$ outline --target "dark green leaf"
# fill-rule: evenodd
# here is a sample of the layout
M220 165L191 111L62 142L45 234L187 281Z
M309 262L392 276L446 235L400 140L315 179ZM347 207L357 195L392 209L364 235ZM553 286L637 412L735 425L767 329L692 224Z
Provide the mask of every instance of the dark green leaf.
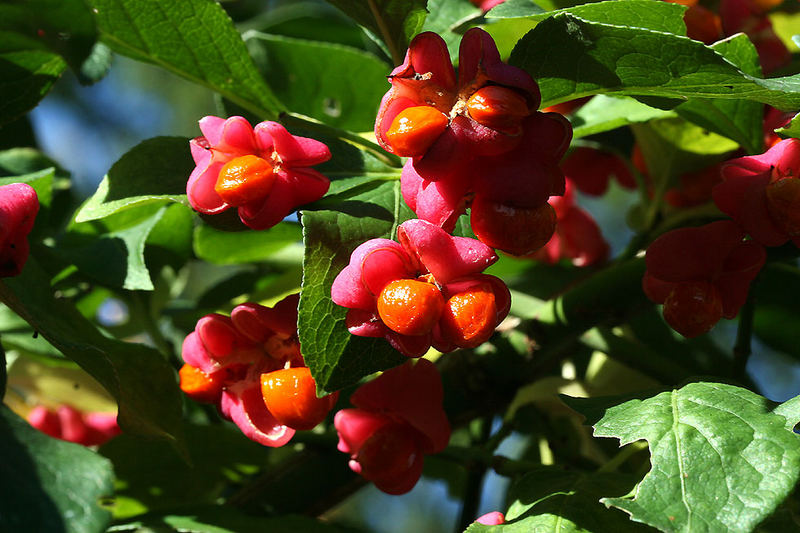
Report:
M151 271L156 272L162 264L170 264L176 271L192 257L192 243L195 218L191 209L181 204L172 204L167 206L147 236L145 251L146 262Z
M153 286L144 256L145 244L150 233L164 214L167 206L143 205L138 209L124 211L105 218L102 222L86 222L72 225L59 243L56 253L75 264L81 272L93 278L105 286L130 290L153 290Z
M188 139L180 137L156 137L142 142L125 154L112 166L94 194L82 207L75 216L76 222L84 222L103 218L117 212L154 202L174 201L187 204L186 193L186 186L189 176L195 165L190 154Z
M357 337L349 333L344 322L347 309L335 305L331 300L330 291L334 278L349 262L351 252L360 244L372 238L394 238L398 224L414 216L402 199L399 181L368 185L362 190L354 190L352 195L340 196L335 206L325 210L303 212L302 217L305 249L303 282L299 310L299 336L305 359L319 387L327 391L334 391L355 383L361 378L372 373L401 363L405 358L383 339Z
M743 100L720 100L694 98L676 107L675 111L681 116L704 128L734 140L750 153L761 153L763 145L763 106L759 102ZM753 76L761 76L761 69L757 51L749 39L743 33L736 36L716 43L710 47L746 74Z
M194 235L194 249L197 257L216 264L231 264L252 262L266 260L274 253L291 244L302 240L302 231L300 225L290 222L283 222L266 231L254 231L228 232L218 230L206 225L201 225L196 228Z
M49 91L66 67L66 63L60 56L45 49L39 43L15 33L0 31L0 125L10 122L36 106Z
M795 337L791 333L798 318L797 303L792 291L787 291L786 287L791 287L800 282L800 271L796 267L780 263L767 264L754 287L756 303L753 329L756 336L770 347L794 357L800 359L800 348Z
M332 181L327 196L330 197L344 193L373 182L400 180L401 169L396 166L391 166L371 152L360 149L349 143L330 137L317 135L314 137L328 145L332 154L331 160L315 167ZM296 133L303 135L302 130Z
M510 489L513 501L506 515L506 524L495 526L473 524L464 533L520 533L552 531L558 533L624 533L652 531L649 527L634 523L624 513L608 509L599 502L601 498L614 495L621 496L628 494L637 480L629 475L609 473L590 474L543 469L529 472Z
M243 477L267 465L268 449L246 438L237 428L225 425L207 426L184 425L189 462L163 441L155 441L128 435L121 435L101 447L100 453L112 461L117 480L120 485L115 494L114 511L117 517L162 510L182 505L204 504L209 505L217 501L230 486L231 481L241 481Z
M659 31L590 22L569 14L563 13L545 20L519 41L508 62L527 70L539 83L544 106L602 92L681 99L698 98L744 99L762 102L783 109L800 108L800 75L781 78L761 79L743 73L710 48L687 38Z
M260 69L270 81L275 94L288 108L334 126L355 131L371 131L374 125L377 108L382 96L389 88L386 77L391 70L387 64L370 54L357 49L335 44L251 32L246 35L248 45Z
M798 398L779 405L745 389L718 383L692 383L680 389L665 392L643 400L635 399L620 403L618 399L566 399L569 405L586 416L588 423L594 425L596 437L617 437L623 445L644 439L650 447L652 468L639 485L633 498L604 498L602 502L629 512L633 520L646 523L665 531L715 531L748 532L771 513L792 491L800 476L800 436L791 430L800 419L800 402Z
M3 405L0 409L0 456L4 457L0 465L0 530L9 532L36 531L61 531L71 533L89 533L104 530L112 516L97 504L99 498L112 492L113 473L109 462L83 446L54 439L38 431Z
M115 526L107 531L112 532L159 530L165 528L170 531L180 531L186 533L346 533L353 530L318 521L310 517L296 515L261 517L244 514L231 507L213 506L199 506L179 510L175 512L143 516L132 522Z
M0 28L18 32L23 35L40 40L52 51L62 56L73 71L80 76L83 64L91 54L97 35L94 19L84 0L13 0L6 5L0 7ZM97 79L86 79L93 81Z
M67 174L61 169L57 163L34 148L26 147L18 147L0 151L0 175L5 176L15 176L32 173L50 168L56 169L56 174L60 176Z
M423 25L427 14L426 8L427 0L327 0L340 9L361 25L365 27L384 41L392 58L397 64L401 62L411 38L419 32Z
M276 119L281 106L255 68L243 42L228 16L219 4L211 0L183 0L179 2L164 2L157 0L88 0L94 9L97 25L103 41L116 51L137 59L151 62L190 80L208 87L228 99L268 120Z
M66 299L55 297L50 287L50 280L32 256L20 275L0 282L0 300L27 322L55 347L94 377L118 401L120 426L127 432L170 439L180 446L180 433L181 401L174 371L157 351L143 345L118 341L104 336Z

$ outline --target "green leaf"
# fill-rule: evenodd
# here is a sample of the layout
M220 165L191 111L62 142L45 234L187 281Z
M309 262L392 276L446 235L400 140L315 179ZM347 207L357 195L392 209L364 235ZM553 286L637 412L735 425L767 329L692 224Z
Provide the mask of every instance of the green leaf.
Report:
M291 244L302 241L302 231L300 225L289 222L283 222L267 230L263 231L254 231L228 232L218 230L206 225L201 225L196 228L194 234L194 250L198 258L217 264L232 264L253 262L266 260L274 253Z
M584 4L546 12L529 0L507 0L487 13L487 18L509 18L524 17L534 21L541 21L565 12L586 21L645 29L669 33L680 36L686 36L686 27L682 17L686 7L672 3L654 3L650 0L632 0L622 1L614 0Z
M150 233L164 214L167 206L145 205L136 210L127 210L106 218L101 222L88 222L72 225L65 236L60 241L55 252L75 264L81 272L93 278L105 286L130 290L153 290L153 286L144 256L145 244Z
M409 42L422 28L427 14L426 8L427 0L327 0L384 41L394 62L398 64L402 61Z
M722 100L693 98L676 107L675 111L681 116L694 123L711 131L727 137L737 142L750 153L760 153L764 144L762 127L763 117L763 106L758 102L743 100ZM761 69L757 51L747 36L739 34L728 39L716 43L710 47L743 72L752 76L761 76Z
M156 223L147 236L145 244L145 259L151 271L158 272L160 266L169 263L176 271L192 257L192 243L195 218L191 209L181 204L171 204L166 206Z
M389 165L372 153L358 148L350 143L331 137L317 135L314 137L328 145L332 154L332 159L314 168L320 171L332 181L326 197L330 197L344 193L373 182L400 180L401 168ZM297 134L304 134L300 130Z
M195 165L190 154L188 139L180 137L156 137L142 142L123 155L111 168L99 185L98 189L76 214L76 222L83 222L100 219L121 211L150 203L169 201L179 202L189 205L186 196L186 183Z
M432 31L438 34L445 40L452 59L457 60L460 42L465 28L474 20L482 16L482 11L468 0L428 0L427 8L429 12L422 29L424 31Z
M35 107L38 103L49 91L66 67L65 61L58 55L42 48L40 44L35 41L10 32L0 31L0 125L10 122Z
M97 504L99 498L112 492L113 473L109 462L83 446L54 439L35 429L3 405L0 408L0 456L4 457L0 465L0 531L60 531L72 533L89 533L104 530L111 518L110 514Z
M175 372L158 352L144 345L123 342L103 336L66 298L56 298L50 286L50 279L32 256L20 275L0 281L0 300L28 323L55 347L94 377L117 401L119 408L119 424L125 432L170 439L180 447L181 396L176 383Z
M521 39L512 53L509 63L524 68L539 82L544 106L602 92L678 99L699 98L743 99L766 103L782 109L800 108L800 75L769 79L761 79L743 73L711 48L688 38L658 31L591 22L566 13L562 13L543 21Z
M633 399L620 404L618 399L566 399L569 405L586 416L597 437L617 437L622 445L644 439L650 447L652 468L639 485L633 498L603 498L604 504L626 510L633 520L651 525L665 531L717 531L748 532L773 512L792 491L800 475L800 436L790 430L800 418L800 400L796 399L779 406L748 390L725 384L700 382L644 399Z
M22 353L8 367L9 384L14 389L24 391L25 396L39 399L41 403L49 405L58 404L67 404L83 412L93 412L114 413L117 409L116 404L105 389L93 378L71 361L64 358L57 359L36 357ZM4 333L3 342L7 340Z
M282 108L270 89L258 73L240 36L229 17L218 3L211 0L183 0L179 2L163 2L159 0L88 0L94 9L96 21L102 40L114 50L135 59L151 62L185 78L205 86L267 120L275 120Z
M645 124L633 124L632 129L650 175L661 194L666 190L666 186L670 184L680 175L692 171L696 171L718 162L728 153L738 149L736 143L679 118L656 120Z
M652 531L649 527L631 522L625 514L605 507L600 502L600 498L615 495L621 496L630 492L636 481L631 475L608 473L589 474L580 472L568 472L548 469L527 472L511 489L512 503L506 515L505 525L487 526L475 523L468 528L465 533L521 533L550 531L560 533L620 533Z
M603 95L597 95L570 116L573 127L573 138L579 138L604 132L635 123L641 123L664 118L670 118L675 116L675 112L656 109L629 97L614 97Z
M167 527L172 531L180 531L186 533L340 533L354 532L352 530L317 520L310 517L295 515L264 517L245 514L231 507L213 506L199 506L180 509L172 513L150 514L137 518L134 522L113 526L107 530L111 533L130 531L149 531Z
M797 303L791 291L787 291L785 287L791 287L800 282L800 270L793 266L779 263L772 263L766 265L755 286L755 299L758 303L755 307L755 311L753 329L756 336L768 346L800 360L800 346L791 332L794 324L798 319L798 312Z
M401 197L399 181L369 185L337 198L338 202L329 209L303 212L302 217L305 252L303 267L303 282L299 307L299 336L305 359L320 389L331 392L353 384L366 375L400 364L406 358L390 346L386 340L352 336L345 326L346 309L332 302L330 292L334 278L349 262L351 252L360 244L372 238L394 238L398 224L414 216Z
M485 15L487 19L520 18L525 18L543 15L548 11L540 6L532 0L505 0L504 2L496 6L489 11Z
M50 50L63 57L72 70L80 77L84 63L91 54L97 37L97 33L92 13L83 0L13 0L7 4L0 7L0 29L20 32L20 34L36 38L47 46ZM84 81L96 81L96 79L80 78Z
M789 124L783 127L773 130L777 133L785 137L800 138L800 113L793 117Z
M388 65L373 55L354 48L331 43L318 42L253 32L247 32L245 38L259 68L271 82L275 94L289 109L317 119L333 126L354 131L372 131L374 124L377 107L383 95L389 88L386 78L390 70Z
M115 492L114 514L117 519L147 512L159 511L182 505L210 505L216 502L231 485L233 481L240 481L267 464L268 454L264 447L248 439L236 428L227 425L205 426L185 425L184 429L189 461L177 454L167 443L124 434L108 442L100 448L100 453L113 463L118 486ZM140 457L147 457L148 461L141 461Z

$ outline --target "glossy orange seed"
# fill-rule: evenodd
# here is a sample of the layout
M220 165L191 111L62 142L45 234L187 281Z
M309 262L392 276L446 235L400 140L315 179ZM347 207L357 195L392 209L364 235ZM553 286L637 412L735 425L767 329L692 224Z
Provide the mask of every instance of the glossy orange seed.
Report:
M680 283L671 291L664 302L663 315L667 323L675 330L686 338L693 338L709 331L722 317L723 309L721 297L717 288L710 283L701 281Z
M452 296L447 300L440 324L445 338L457 346L463 348L475 348L490 338L497 324L497 311L494 293L489 285L484 282Z
M271 190L275 179L273 169L269 162L254 155L245 155L231 160L222 167L215 185L215 190L225 203L231 206L240 206L267 196Z
M467 109L471 117L482 125L507 133L519 133L521 120L530 114L525 98L515 90L499 86L485 86L474 93L467 102Z
M791 237L795 237L800 236L800 178L785 178L770 183L766 188L767 205L770 215L775 223Z
M476 196L471 208L471 226L478 239L488 245L514 255L522 256L536 251L546 244L553 235L556 225L556 215L554 209L547 203L531 208L509 206L486 199L481 196Z
M192 399L198 402L205 403L212 403L216 402L220 395L223 385L221 380L208 375L199 369L188 364L184 364L179 371L180 387L183 392Z
M319 398L316 394L316 384L307 366L283 369L261 374L261 385L262 395L267 408L279 423L297 430L310 430L324 420L338 398L338 392Z
M448 125L448 120L447 116L432 106L417 106L404 109L394 119L386 135L387 139L395 154L405 157L411 157L424 155L433 142L444 132Z
M407 279L393 280L385 286L378 297L377 304L378 314L385 325L392 330L403 335L417 336L426 334L430 332L441 316L445 302L440 290L435 285L422 281Z

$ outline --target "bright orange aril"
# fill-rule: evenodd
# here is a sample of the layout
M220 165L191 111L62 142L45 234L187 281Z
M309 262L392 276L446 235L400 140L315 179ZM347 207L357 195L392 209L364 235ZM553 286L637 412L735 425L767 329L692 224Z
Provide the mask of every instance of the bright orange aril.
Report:
M444 132L448 125L448 120L447 116L432 106L417 106L404 109L395 117L386 135L387 139L395 154L405 157L423 156L436 139Z
M497 311L494 293L489 285L484 282L452 296L447 300L440 324L445 338L457 346L463 348L475 348L490 338L497 324Z
M279 423L297 430L310 430L324 420L338 398L338 392L318 398L316 394L316 384L307 366L282 369L261 374L261 385L262 395L267 408Z
M513 134L519 132L522 119L530 114L526 99L515 90L499 86L489 86L482 87L469 98L466 105L470 116L480 124L505 133Z
M221 380L210 376L199 369L188 364L184 364L179 370L180 386L181 390L188 396L197 402L206 403L215 403L219 397L222 390L223 384Z
M693 338L709 331L722 317L723 309L721 297L717 288L709 282L698 281L700 282L686 282L677 284L664 301L663 315L667 323L675 330L686 338Z
M800 236L800 178L784 178L770 183L766 188L767 206L770 214L774 222L790 236L795 237Z
M553 235L556 225L556 215L554 209L547 203L531 208L509 206L485 199L481 196L476 196L471 208L471 226L478 239L488 245L513 255L522 256L536 251L546 244Z
M400 279L388 283L382 290L377 301L378 314L385 325L392 330L403 335L417 336L429 333L440 318L445 304L444 299L439 288L428 282L409 279Z
M254 155L245 155L231 160L222 167L215 185L215 190L225 203L231 206L237 207L262 198L268 195L272 188L275 177L272 167L268 161Z

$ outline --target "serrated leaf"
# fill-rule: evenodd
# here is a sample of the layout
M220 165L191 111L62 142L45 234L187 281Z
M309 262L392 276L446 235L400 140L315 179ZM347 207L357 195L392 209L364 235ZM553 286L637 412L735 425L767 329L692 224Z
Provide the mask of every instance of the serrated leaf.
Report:
M97 190L76 214L75 222L83 222L100 219L120 211L155 202L173 201L188 204L186 197L186 186L189 176L195 165L190 154L188 139L180 137L155 137L142 142L123 155L111 168L99 185Z
M656 109L629 97L614 97L603 95L597 95L569 117L573 127L573 138L579 138L611 130L628 125L666 118L676 117L675 112Z
M359 337L349 334L344 322L348 310L335 304L331 300L330 290L335 277L349 262L351 252L360 244L372 238L394 238L398 224L414 216L402 198L399 181L367 185L364 190L354 190L352 195L337 197L338 202L329 209L303 212L302 217L305 252L303 264L303 280L299 310L299 336L304 358L321 390L334 391L353 384L366 375L400 364L405 358L383 339Z
M341 45L251 32L246 35L246 41L263 73L269 79L277 97L291 110L313 117L327 124L354 131L371 131L374 125L377 108L382 96L390 89L386 79L391 67L373 55L357 49Z
M566 399L569 405L586 416L597 437L616 437L622 445L644 439L650 447L652 468L639 485L633 498L605 498L602 502L629 512L633 520L651 525L665 531L701 532L706 531L751 532L756 525L773 512L792 491L800 475L800 436L790 430L800 418L800 400L796 399L779 406L748 390L725 384L700 382L644 399L635 399L619 403L619 399Z
M604 496L628 494L635 484L635 478L629 475L612 473L600 473L592 474L543 469L528 472L511 488L512 503L506 515L506 521L503 525L487 526L475 523L468 528L465 533L526 533L530 532L579 533L628 533L654 531L649 527L631 522L625 514L605 507L599 501Z
M103 41L116 51L139 60L151 62L185 78L208 87L233 102L257 114L264 119L275 120L282 108L268 86L259 75L238 32L234 27L230 18L218 3L211 0L183 0L179 2L163 2L159 0L88 0L94 9L97 26Z
M74 72L80 77L83 64L90 55L97 36L97 32L92 14L83 0L14 0L0 7L0 29L15 31L43 42L51 51L63 57Z
M702 127L736 141L749 153L760 153L763 146L763 106L758 102L743 100L721 100L693 98L674 109L679 115ZM748 37L743 34L738 35L716 43L710 47L743 72L752 76L761 76L761 69L757 51Z
M290 222L283 222L265 231L252 231L230 232L221 231L205 225L201 225L196 228L194 234L194 250L198 258L217 264L232 264L252 262L266 260L269 256L287 246L302 240L302 231L300 225Z
M45 49L35 41L7 31L0 31L0 125L10 122L36 106L41 99L46 95L65 69L67 63L58 55Z
M83 446L54 439L35 429L3 405L0 408L0 456L4 457L0 464L0 531L61 531L71 533L88 533L104 530L111 518L109 513L98 505L98 499L112 492L113 473L109 462Z
M539 83L544 106L598 93L607 93L679 99L701 98L744 99L762 102L783 109L800 108L800 75L768 79L763 79L745 74L713 50L698 42L684 37L663 32L587 21L563 12L540 23L520 40L511 55L509 63L527 70Z
M402 61L411 38L419 32L423 25L427 14L426 8L427 0L327 0L357 22L382 39L386 45L392 58L397 62Z
M513 18L524 17L533 21L541 21L565 12L587 21L660 31L682 36L686 36L686 27L682 17L686 7L673 3L661 3L655 4L649 0L629 0L622 2L614 0L590 3L545 12L537 5L529 0L507 0L487 13L487 18Z
M95 378L117 401L119 409L118 421L124 432L166 438L180 446L181 399L174 371L159 353L144 345L124 342L106 337L91 324L68 300L54 297L48 277L34 257L30 257L21 275L0 281L0 300L28 323L55 347Z

